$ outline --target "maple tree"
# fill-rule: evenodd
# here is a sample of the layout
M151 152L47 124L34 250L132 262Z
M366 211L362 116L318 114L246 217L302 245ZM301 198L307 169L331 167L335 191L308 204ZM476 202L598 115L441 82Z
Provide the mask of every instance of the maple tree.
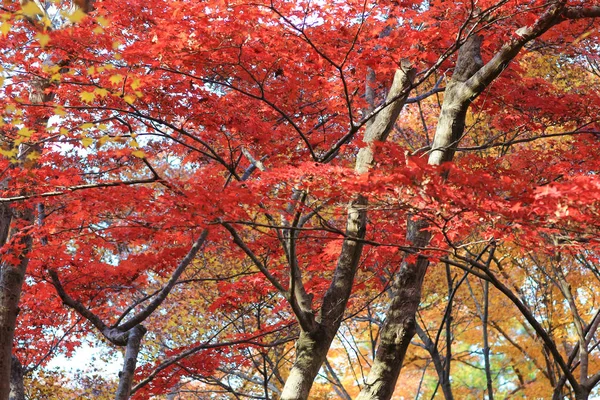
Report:
M26 397L22 374L32 396L115 396L120 399L182 394L219 397L386 399L423 393L451 398L519 395L587 399L600 381L597 330L600 320L595 292L598 277L600 74L597 55L599 2L574 0L483 0L475 2L418 1L377 2L348 0L328 2L294 1L36 1L4 2L1 9L2 80L0 238L2 245L0 281L0 399ZM42 368L57 354L69 355L96 334L98 346L123 349L123 371L111 380L70 385ZM27 380L36 375L47 384L44 389ZM397 385L401 368L407 378Z

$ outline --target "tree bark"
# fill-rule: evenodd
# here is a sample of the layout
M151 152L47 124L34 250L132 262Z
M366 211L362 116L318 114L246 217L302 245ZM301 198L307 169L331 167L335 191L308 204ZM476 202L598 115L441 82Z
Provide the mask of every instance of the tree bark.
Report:
M392 287L393 296L386 316L386 320L381 330L379 341L374 362L368 375L366 383L356 400L379 399L390 399L392 395L410 342L416 332L415 317L420 300L422 284L429 262L426 258L419 256L416 262L403 261L399 272L395 275ZM422 229L427 225L417 221L409 225L412 242L415 247L421 247L427 244L430 238L429 232Z
M419 325L415 325L416 329L416 333L424 344L431 356L437 375L438 375L439 385L442 389L442 391L445 400L454 400L452 390L451 383L449 378L448 367L450 363L450 359L446 357L445 365L436 345L424 330Z
M594 7L581 9L574 7L566 7L566 0L561 0L547 4L547 8L533 24L519 29L484 66L480 54L481 37L474 35L467 38L461 47L452 79L446 87L443 103L429 159L429 165L439 165L453 159L455 150L464 133L466 113L470 105L501 73L527 43L543 34L566 19L592 17L600 15L600 10ZM393 374L400 371L410 339L414 334L414 322L416 307L411 306L420 302L421 285L428 266L426 261L418 262L413 266L403 264L398 277L394 281L395 290L382 332L377 356L369 374L366 385L358 396L360 400L375 399L388 400L393 393L397 379ZM419 243L429 243L429 231L412 227L409 220L409 231ZM414 270L407 273L414 276L409 280L403 276L409 268ZM400 296L410 296L404 299L396 299ZM399 285L409 285L400 290ZM413 314L404 316L403 312Z
M10 204L3 204L0 209L0 247L5 246L13 237L21 243L23 249L18 256L20 262L16 265L8 264L4 259L0 260L0 400L7 400L11 394L11 374L13 370L12 353L14 334L23 284L27 267L29 261L28 256L32 246L32 238L27 231L13 225L16 220L22 220L30 227L34 222L33 210L16 212ZM40 104L51 101L54 94L49 90L50 84L48 80L43 78L36 78L32 81L29 96L30 104ZM92 10L94 0L78 0L75 5L81 8L87 13ZM33 150L40 150L35 146L24 146L17 159L22 160ZM45 129L49 115L33 122L38 129ZM8 182L4 181L1 185L4 189L8 186ZM22 5L26 4L29 0L21 0ZM13 371L18 374L18 369Z
M126 349L123 369L119 374L119 383L115 399L118 400L125 400L129 399L134 377L138 354L140 349L141 341L147 331L145 327L141 325L135 325L128 333Z
M426 258L419 256L415 262L409 262L406 257L392 284L392 298L381 333L375 359L370 371L365 385L356 400L387 400L391 398L410 342L415 333L415 316L420 302L422 285L429 263ZM464 131L466 114L472 97L465 94L464 82L476 73L482 66L480 51L481 37L471 36L460 49L456 67L451 80L447 86L430 156L428 161L430 165L439 165L444 162L452 160L456 146ZM409 216L407 238L416 251L428 245L431 236L426 220Z
M311 331L302 330L296 345L296 359L284 387L281 400L300 400L307 399L314 380L326 358L329 348L342 321L348 300L351 293L354 279L362 254L363 244L361 240L365 238L367 218L367 199L360 195L349 205L346 231L346 235L331 284L325 294L320 312ZM388 101L394 98L398 99L381 110L367 127L363 139L366 145L359 151L354 170L361 175L374 166L374 143L385 141L390 132L408 97L415 71L407 61L402 61L401 67L396 71L392 85L387 97Z
M11 358L11 366L10 387L10 391L9 400L25 400L24 381L23 383L24 375L22 366L20 362L17 357L13 356Z
M8 204L2 204L0 208L0 248L14 240L22 246L20 254L11 253L11 257L16 255L19 261L16 265L2 257L0 261L0 400L5 400L9 398L11 383L12 355L13 342L22 288L29 259L28 255L32 246L32 238L26 230L22 232L21 227L15 226L15 222L19 220L29 226L33 225L33 210L17 211ZM20 154L19 159L24 155ZM7 185L7 181L2 184Z

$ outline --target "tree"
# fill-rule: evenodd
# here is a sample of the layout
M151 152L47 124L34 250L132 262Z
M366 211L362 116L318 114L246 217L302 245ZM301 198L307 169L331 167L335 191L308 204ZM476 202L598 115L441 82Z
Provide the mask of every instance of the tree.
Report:
M532 382L523 370L544 370L545 386L558 397L570 389L577 398L588 398L599 380L595 371L597 317L581 310L595 296L580 293L585 277L593 275L597 264L598 223L597 138L598 132L597 1L487 1L446 4L442 1L365 2L352 0L314 4L310 1L222 2L118 2L107 0L61 9L59 3L28 2L3 7L4 124L2 130L4 228L2 276L3 326L0 399L8 398L11 346L36 369L58 351L71 351L87 331L101 335L112 345L127 348L116 398L145 397L186 387L193 391L305 400L311 390L334 388L341 398L390 399L403 366L424 372L418 391L427 390L427 365L433 363L445 399L461 393L451 378L457 363L481 367L488 397L514 389L498 388L498 375L526 393ZM355 362L365 369L358 394L343 385ZM12 337L25 269L27 274L15 342ZM37 298L49 299L45 306L56 314L47 319L35 308ZM43 343L29 358L23 345L33 340ZM493 308L504 300L511 314L506 320ZM339 359L348 338L355 338L345 362ZM546 296L544 313L535 308L538 292ZM504 345L514 350L502 360L494 353ZM408 351L416 333L424 350ZM463 349L481 345L481 359ZM507 330L523 326L515 340ZM173 316L185 326L175 331ZM64 333L57 342L49 333Z

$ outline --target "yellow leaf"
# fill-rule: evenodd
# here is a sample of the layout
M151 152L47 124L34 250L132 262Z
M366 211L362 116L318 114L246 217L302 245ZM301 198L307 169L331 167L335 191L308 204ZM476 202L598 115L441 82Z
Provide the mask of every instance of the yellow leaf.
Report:
M112 46L113 50L117 50L121 44L119 41L116 41L112 43Z
M136 98L135 96L129 95L125 95L123 98L125 102L129 104L133 104L135 102Z
M88 68L87 69L87 74L89 75L93 75L95 72L95 68L96 67L92 66Z
M88 137L85 137L81 139L82 145L86 148L92 144L93 143L93 139Z
M67 136L69 134L69 130L65 129L67 128L61 127L59 133L63 136Z
M131 153L132 155L138 158L143 158L145 157L145 153L144 152L140 150L136 150Z
M94 92L91 92L85 91L80 94L80 97L84 102L89 103L93 101L95 97Z
M43 14L42 10L38 7L36 3L32 1L29 1L23 5L22 6L22 14L26 16L32 18L38 15L42 15Z
M37 33L35 37L40 44L43 49L47 44L48 44L50 40L50 36L46 34L41 33Z
M96 20L100 26L105 27L107 27L109 24L109 20L102 16L98 16Z
M60 73L56 73L52 75L51 74L50 81L55 82L60 82L61 76L61 74Z
M26 158L29 160L33 161L37 160L40 156L40 153L39 153L35 151L31 151L27 156Z
M133 148L139 148L139 146L138 142L134 139L130 140L128 144Z
M100 137L99 141L100 145L102 145L107 142L111 141L111 137L107 135L103 135L105 136Z
M131 87L133 90L137 90L141 85L140 79L135 77L131 83Z
M22 127L24 128L19 129L18 134L20 136L28 138L31 136L34 131L26 127Z
M109 127L105 124L99 124L97 128L100 130L107 130L108 128Z
M2 33L2 35L7 35L11 28L11 24L6 22L5 22L0 25L0 33Z
M115 85L118 85L123 79L123 75L119 74L114 74L116 75L112 75L109 79L109 81Z
M6 157L7 157L11 158L16 156L17 154L17 150L18 149L14 148L10 150L5 150L1 148L0 149L0 154Z
M79 8L78 7L75 11L67 15L67 18L73 23L78 23L83 20L86 16L85 12Z
M105 30L100 27L95 27L92 32L96 34L102 34L104 31Z
M63 116L66 115L66 111L61 107L55 107L54 111L55 115L59 116Z
M100 97L106 97L109 93L110 92L106 89L102 88L96 88L94 91L94 93Z
M80 129L89 129L94 127L94 124L92 123L85 123L80 126Z

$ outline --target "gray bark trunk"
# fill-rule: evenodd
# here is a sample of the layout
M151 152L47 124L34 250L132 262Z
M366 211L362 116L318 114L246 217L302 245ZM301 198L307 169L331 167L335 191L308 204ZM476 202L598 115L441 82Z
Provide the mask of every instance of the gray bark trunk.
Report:
M483 66L480 54L481 36L470 36L461 47L453 76L446 88L444 100L429 159L429 164L438 165L453 159L455 150L464 132L466 114L471 102L485 90L528 42L538 37L562 20L561 15L567 2L563 0L550 5L534 23L501 47L497 54ZM367 383L359 395L358 400L387 400L392 396L400 369L404 360L408 343L414 334L416 306L420 301L421 287L428 263L418 261L409 273L413 277L405 278L406 262L394 282L394 286L407 285L401 289L397 287L394 293L381 334L376 359L367 378ZM408 233L415 234L413 243L429 243L429 235L427 231L411 225L419 225L420 221L409 221Z
M11 356L11 363L10 390L9 400L25 400L24 381L23 383L24 374L22 366L19 360L15 356Z
M387 313L385 322L381 330L379 341L374 362L369 373L366 383L356 400L379 399L390 399L392 395L410 342L416 332L415 317L420 300L422 284L429 261L422 257L418 257L416 263L409 263L405 260L395 277L392 286L392 297L390 307ZM418 221L408 226L412 233L413 245L420 247L427 244L430 237L429 232L421 230L427 226Z
M333 338L330 333L322 332L311 333L301 332L300 336L296 343L296 359L293 367L287 379L282 393L281 400L286 400L307 399L314 380L321 366L325 360L330 345Z
M22 287L28 262L28 254L31 248L32 240L28 234L17 240L23 245L22 253L18 255L19 263L14 265L4 259L0 261L0 400L8 399L11 391L12 351L14 334L19 307ZM9 205L1 205L0 231L3 241L0 246L8 242L20 232L10 228L13 217L13 211ZM15 215L15 218L24 219L32 223L32 215L29 211L22 215Z
M4 259L0 260L0 400L9 399L11 377L12 359L12 349L17 317L19 310L19 303L26 270L29 261L28 256L32 243L32 237L26 234L19 239L23 246L22 254L18 254L19 263L15 266ZM1 204L0 209L0 246L4 246L21 233L11 225L14 219L23 219L27 221L29 226L33 224L33 215L32 210L16 213L10 204ZM30 99L31 103L42 103L49 100L53 96L45 91L49 84L44 80L36 79L31 83ZM26 149L18 155L18 159L22 160L34 147L22 148ZM45 126L46 118L35 122L37 126ZM2 188L8 187L9 181L2 181Z
M349 297L351 293L355 274L359 264L363 246L362 240L366 234L367 198L359 196L349 205L346 235L332 281L324 297L320 313L316 320L315 329L311 332L302 331L296 345L296 359L282 392L281 400L302 400L308 398L313 382L325 359L330 346L341 324ZM414 77L414 68L404 60L401 67L396 73L387 100L392 102L380 112L376 116L368 126L364 136L365 147L361 148L357 157L355 169L358 173L365 173L373 166L374 160L373 144L378 141L385 141L405 103Z
M446 366L444 363L435 343L431 339L424 330L417 325L415 325L416 329L416 333L424 344L431 356L438 376L439 385L442 389L445 400L453 400L453 395L451 385L449 378L448 367L450 363L450 358L446 358Z
M128 335L123 369L119 374L119 383L116 395L116 400L125 400L129 399L134 377L138 354L139 352L142 339L146 332L146 328L141 325L137 325L129 331Z
M284 387L281 398L283 400L294 400L307 399L314 380L325 359L330 346L341 323L344 311L351 292L353 280L362 252L363 245L359 239L363 239L366 231L366 199L361 197L350 205L346 232L348 236L353 237L359 240L346 239L343 244L342 249L334 275L332 284L325 294L316 330L312 332L301 332L300 336L296 343L296 359Z
M370 371L365 385L356 400L387 400L391 398L410 342L415 333L415 316L420 302L422 285L429 263L427 259L419 256L414 263L403 262L392 284L392 298L381 333L375 359ZM464 131L466 114L471 101L464 88L464 83L480 69L482 64L479 50L482 38L473 35L461 48L453 76L446 88L444 99L429 160L429 165L439 165L444 162L452 160L456 146ZM426 230L427 224L425 220L409 218L407 238L416 251L428 245L431 234Z
M503 46L484 66L480 54L481 36L470 36L461 47L452 79L447 85L429 160L429 165L439 165L453 159L455 150L464 133L466 113L472 101L484 91L500 74L527 43L541 35L549 29L563 21L566 1L562 0L550 5L531 26L526 27ZM372 367L366 384L357 399L364 400L370 399L389 400L394 390L398 374L404 360L408 343L414 334L414 321L416 308L411 306L420 302L421 286L428 264L424 261L416 263L412 272L415 277L411 279L402 278L404 267L400 270L400 278L395 279L394 285L409 285L401 290L396 287L381 335L378 353L380 353ZM418 221L409 221L409 234L414 234L415 243L429 243L429 232L410 225L421 223ZM588 10L591 16L596 15L594 10ZM409 296L403 299L396 299L401 296ZM391 365L378 365L381 363L388 363ZM404 312L413 314L404 316Z

